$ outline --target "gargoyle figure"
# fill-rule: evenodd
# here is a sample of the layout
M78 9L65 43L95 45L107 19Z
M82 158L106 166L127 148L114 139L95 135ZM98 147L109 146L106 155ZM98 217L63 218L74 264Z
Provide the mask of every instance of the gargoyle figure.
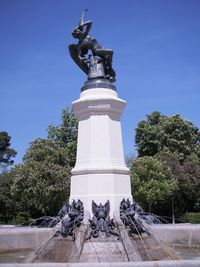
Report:
M112 67L112 63L113 51L110 49L106 49L101 46L94 37L90 36L89 34L92 24L92 20L84 21L85 9L81 16L79 23L72 31L72 36L78 40L78 44L69 44L69 51L72 58L79 67L88 75L88 79L100 78L104 78L112 82L116 81L115 80L115 72Z
M101 232L105 233L106 237L109 237L110 235L114 235L119 237L119 234L115 231L114 230L116 226L115 225L112 218L111 220L109 215L110 209L110 204L108 200L105 204L106 205L102 205L100 202L100 205L97 205L93 200L92 202L92 211L93 215L92 219L89 219L90 226L91 230L88 237L85 239L89 239L92 237L97 238Z
M65 215L69 212L69 208L70 206L68 202L67 202L65 203L64 204L62 208L61 208L57 216L58 216L61 221Z
M61 229L59 232L63 237L72 236L72 239L75 240L75 235L74 231L75 227L79 227L81 224L82 219L83 221L84 216L84 212L83 203L79 200L76 202L74 199L71 205L67 203L64 205L58 214L59 217L60 215L61 225Z
M146 232L147 232L147 230L144 226L144 222L148 224L155 223L160 223L158 219L152 215L148 213L144 212L144 211L140 205L134 200L133 201L132 205L129 199L126 199L128 200L123 199L120 205L120 217L125 226L129 228L129 233L130 235L135 234L140 234Z

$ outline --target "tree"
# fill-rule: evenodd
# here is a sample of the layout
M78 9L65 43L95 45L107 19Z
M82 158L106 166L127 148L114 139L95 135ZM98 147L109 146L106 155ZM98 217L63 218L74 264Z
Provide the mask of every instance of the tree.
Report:
M0 133L0 167L3 171L0 175L0 222L5 223L9 222L15 215L16 208L16 204L14 199L12 198L11 191L10 189L13 183L13 179L12 177L7 170L6 171L7 166L11 165L14 163L13 158L16 154L16 152L14 149L10 148L10 142L11 138L8 134L7 132L3 131L1 132Z
M166 212L167 206L170 206L172 196L177 186L176 180L174 179L173 175L168 167L164 165L158 160L152 157L146 157L139 158L133 161L131 169L131 179L132 193L134 197L144 208L157 213Z
M18 165L12 171L11 169L12 174L15 178L12 188L13 196L17 199L20 204L20 211L28 213L30 217L35 218L44 215L56 215L60 208L69 196L70 178L70 165L68 149L65 147L60 147L60 143L58 142L46 139L38 139L32 142L23 159L23 163Z
M69 153L70 165L72 167L74 167L76 159L77 140L78 130L78 123L73 113L68 110L68 108L62 110L62 123L58 126L49 125L48 130L48 139L55 141L61 146L59 147L67 147Z
M14 163L13 159L12 158L16 156L17 152L14 149L10 148L10 142L11 138L8 134L7 132L3 131L1 132L0 133L0 167L4 168L5 167Z
M17 210L18 206L15 199L13 197L11 191L11 187L13 184L13 178L10 172L4 172L0 174L0 223L8 223L12 221L12 220L16 215Z
M191 160L186 160L188 161L184 162L183 169L183 173L184 173L183 177L180 177L179 182L179 186L182 197L183 201L184 199L183 206L183 210L184 212L191 211L200 211L200 189L199 191L200 185L200 164L197 164L195 161Z
M165 152L177 155L179 159L183 162L187 157L194 153L200 158L200 133L198 128L191 122L180 117L180 115L175 115L170 117L162 115L158 112L154 112L147 116L147 120L143 120L139 122L136 131L136 135L135 139L139 157L148 156L153 156L158 153Z
M190 211L200 208L200 194L198 189L200 185L200 174L199 170L200 166L200 133L198 128L191 122L181 117L180 115L168 116L163 115L159 112L154 112L146 117L148 118L139 122L136 131L136 144L138 151L138 157L152 156L159 161L170 170L176 180L177 186L176 192L174 194L174 200L176 211L176 213L183 213L189 210Z
M179 159L176 155L168 153L161 153L156 156L162 163L170 169L177 182L177 189L174 195L176 214L180 214L184 213L188 211L200 210L200 190L199 192L200 184L200 165L199 160L195 154L191 154L182 164Z
M38 139L31 143L23 159L23 163L16 166L8 172L2 174L0 181L0 220L6 222L14 220L16 222L22 222L31 217L36 218L45 215L56 215L58 211L69 196L71 169L75 164L77 140L77 122L72 112L69 112L67 108L62 111L62 121L61 125L57 126L50 125L48 128L48 139ZM2 145L5 149L0 151L0 155L3 162L9 164L13 163L10 156L14 156L16 152L9 148L10 144L10 137L3 132Z

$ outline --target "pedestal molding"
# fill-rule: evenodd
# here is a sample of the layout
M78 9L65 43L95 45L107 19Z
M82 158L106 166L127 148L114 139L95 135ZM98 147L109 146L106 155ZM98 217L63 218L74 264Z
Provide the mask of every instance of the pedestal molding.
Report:
M115 115L120 118L123 109L124 109L126 102L116 97L114 98L84 98L73 102L72 105L74 112L76 116L79 120L83 118L84 116L89 115L87 116L96 115L111 115L109 116Z
M91 174L106 174L110 173L125 174L129 174L130 171L129 170L127 167L120 168L112 167L108 168L102 167L98 167L96 168L76 168L72 169L71 174L74 175Z

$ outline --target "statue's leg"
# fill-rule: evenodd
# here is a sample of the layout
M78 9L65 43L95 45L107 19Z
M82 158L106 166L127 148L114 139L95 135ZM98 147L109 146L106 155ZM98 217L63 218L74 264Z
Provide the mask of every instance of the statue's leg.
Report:
M112 63L113 51L110 49L96 49L95 51L95 55L99 56L111 61Z

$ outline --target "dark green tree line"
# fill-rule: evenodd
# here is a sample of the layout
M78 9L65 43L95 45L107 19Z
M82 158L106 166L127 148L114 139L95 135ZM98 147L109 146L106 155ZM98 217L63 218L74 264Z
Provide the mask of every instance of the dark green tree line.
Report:
M77 122L72 112L67 109L62 110L61 124L58 126L49 125L48 130L48 135L46 139L37 139L31 143L23 158L23 162L17 165L9 171L4 174L4 180L0 180L1 185L3 185L4 193L0 188L0 201L3 200L4 206L0 213L0 220L6 222L13 221L15 223L19 223L31 218L36 218L45 215L56 215L58 211L63 204L69 197L71 168L75 165L77 139Z
M176 214L180 214L188 211L199 210L200 200L199 194L200 178L199 174L200 162L200 133L198 128L191 122L181 117L180 115L168 116L163 115L159 112L154 112L146 117L148 118L139 122L136 130L135 141L138 152L138 159L133 161L131 170L132 184L137 184L138 178L144 181L144 185L138 183L138 186L133 187L133 194L143 205L150 204L156 213L156 211L163 214L168 212L170 205L170 197L175 203ZM158 194L156 197L157 202L151 203L153 198L150 194L159 190L157 188L160 180L162 180L160 185L163 193L169 189L168 184L170 180L172 183L169 192L165 194L163 194L165 201L161 199ZM153 165L147 165L147 162L156 161L158 165L154 169ZM141 169L148 169L148 171L143 177ZM167 174L162 181L163 173ZM158 175L154 172L156 168ZM152 187L147 186L151 183ZM138 187L140 191L136 191ZM137 164L141 165L139 168ZM168 170L166 173L166 167Z
M13 158L16 156L17 152L9 146L11 146L10 140L11 142L11 138L6 131L1 131L0 134L0 222L7 222L13 218L13 214L15 213L15 201L12 196L11 194L11 190L10 189L13 183L13 179L9 172L8 173L7 167L11 166L14 162Z
M23 159L23 163L18 165L11 171L14 178L14 182L11 190L14 197L20 205L19 212L26 212L27 217L37 218L43 215L55 215L69 195L70 175L70 169L68 150L65 148L61 148L57 143L47 139L38 139L32 142Z

